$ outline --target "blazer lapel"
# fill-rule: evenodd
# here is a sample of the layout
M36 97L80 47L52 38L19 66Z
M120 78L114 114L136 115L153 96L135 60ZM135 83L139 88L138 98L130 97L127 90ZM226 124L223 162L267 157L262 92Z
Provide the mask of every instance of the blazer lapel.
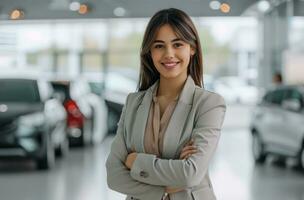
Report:
M147 90L145 94L142 102L139 106L137 111L135 120L134 124L132 140L132 144L136 145L135 146L131 148L137 152L145 152L144 147L144 138L146 125L150 108L152 100L154 88L158 85L158 81L157 81L148 89Z
M172 115L169 123L164 137L163 148L162 157L165 158L171 158L175 157L178 147L180 139L183 133L183 129L185 125L188 115L192 107L192 105L193 97L195 89L195 84L191 76L188 76L188 77L179 98L178 102Z

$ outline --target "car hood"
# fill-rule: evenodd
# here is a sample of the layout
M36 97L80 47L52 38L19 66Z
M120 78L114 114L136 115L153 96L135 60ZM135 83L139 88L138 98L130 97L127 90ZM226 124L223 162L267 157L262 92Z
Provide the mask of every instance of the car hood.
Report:
M8 123L22 116L29 114L38 112L42 112L44 109L44 104L42 103L28 104L30 103L0 103L0 126Z

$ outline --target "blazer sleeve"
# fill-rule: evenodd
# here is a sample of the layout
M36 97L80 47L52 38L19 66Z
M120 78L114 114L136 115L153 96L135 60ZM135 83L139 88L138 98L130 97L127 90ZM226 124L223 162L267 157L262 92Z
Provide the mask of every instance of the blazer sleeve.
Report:
M199 114L198 119L195 124L192 134L192 138L194 139L194 143L198 148L198 152L194 154L187 159L182 160L164 159L160 159L153 155L140 153L134 162L131 171L131 175L134 179L147 184L177 187L192 187L198 185L206 174L207 172L209 163L214 153L219 140L221 129L225 114L226 107L223 98L217 95L216 98L212 98L207 105L201 107L205 107Z
M113 142L112 143L110 153L107 159L106 164L107 177L107 181L109 188L118 192L135 197L139 199L161 199L165 192L165 188L161 186L156 186L144 183L138 181L133 179L130 175L130 171L126 168L124 163L128 153L125 142L124 137L124 120L126 112L127 102L124 107L119 121L118 126L117 132Z

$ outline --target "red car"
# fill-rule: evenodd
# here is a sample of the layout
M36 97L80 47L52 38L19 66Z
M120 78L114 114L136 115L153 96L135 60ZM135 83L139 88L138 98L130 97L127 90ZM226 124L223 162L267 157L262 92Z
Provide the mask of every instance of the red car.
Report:
M74 145L86 146L90 144L96 143L100 143L106 135L107 131L107 111L105 103L103 99L96 95L91 92L89 85L85 80L81 79L75 80L62 80L50 81L54 89L56 94L62 99L62 102L67 112L67 121L68 133L70 144Z

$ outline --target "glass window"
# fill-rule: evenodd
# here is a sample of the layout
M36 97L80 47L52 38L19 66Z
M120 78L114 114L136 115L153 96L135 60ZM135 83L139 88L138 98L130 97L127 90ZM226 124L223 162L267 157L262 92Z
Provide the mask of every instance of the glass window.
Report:
M103 61L103 57L101 52L93 52L91 53L84 53L83 56L83 66L82 71L85 72L100 72L102 71Z
M271 101L272 103L277 105L281 105L284 95L284 90L277 90L272 93Z
M58 82L54 81L52 82L51 83L51 84L54 90L54 93L56 93L63 97L64 101L68 100L69 98L70 100L69 86L70 88L69 82Z
M68 74L69 72L68 52L61 52L56 55L57 57L56 56L57 61L56 59L57 69L56 67L57 73L62 74Z
M111 52L109 56L109 64L111 68L129 68L138 70L138 69L140 65L140 59L139 52L135 51L131 52L126 51L124 52Z
M284 90L280 89L282 90L278 90L267 93L264 97L263 100L264 101L268 103L279 105L280 105L283 99L284 94Z
M271 97L272 93L271 95L272 92L267 93L263 98L263 101L267 103L271 103Z
M35 103L40 101L38 89L37 84L35 81L29 80L2 79L0 82L1 87L0 88L0 94L6 94L4 95L0 95L0 102L20 102Z

